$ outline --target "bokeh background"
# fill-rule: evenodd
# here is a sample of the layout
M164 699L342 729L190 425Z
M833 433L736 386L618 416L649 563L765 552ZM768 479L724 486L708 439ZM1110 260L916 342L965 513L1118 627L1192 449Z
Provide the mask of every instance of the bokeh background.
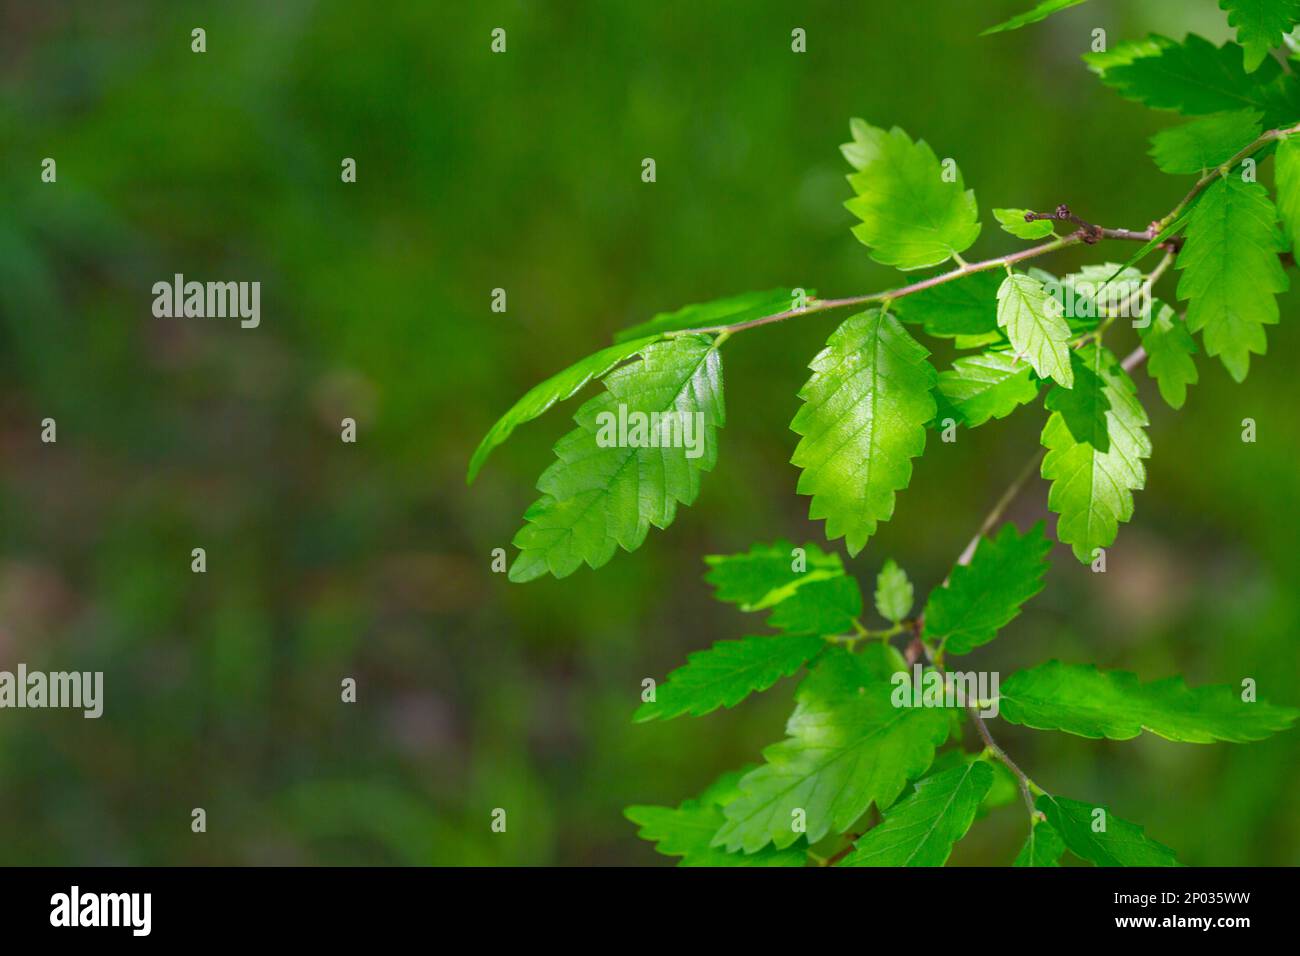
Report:
M1176 120L1118 99L1078 61L1098 26L1114 41L1147 33L1229 35L1214 0L1097 0L1012 35L977 36L1029 0L878 2L314 2L0 3L0 666L105 671L106 712L97 722L70 711L0 711L0 864L664 864L620 813L628 803L678 803L782 736L793 680L732 711L639 726L630 723L644 676L661 677L694 649L751 632L758 622L710 600L700 557L779 537L821 541L789 464L796 391L837 317L820 315L734 338L726 349L729 416L719 466L673 527L600 570L516 587L490 571L491 549L507 545L576 403L521 429L467 490L464 466L481 433L526 388L655 312L731 293L787 285L847 296L898 282L851 237L841 144L850 115L904 127L958 160L985 216L976 258L1015 249L988 210L1067 203L1094 222L1140 229L1175 203L1189 184L1158 174L1146 154L1148 135ZM1155 447L1148 483L1101 576L1056 549L1048 588L972 663L1006 672L1053 656L1205 683L1255 678L1269 700L1299 704L1297 296L1287 296L1268 351L1242 387L1209 361L1182 414L1172 413L1140 375ZM1049 791L1106 804L1196 864L1295 864L1300 858L1297 733L1248 746L1092 741L999 726L1001 742ZM893 518L850 565L867 587L888 555L909 569L921 596L937 582L1036 443L1044 415L1033 407L927 451ZM262 282L262 325L152 318L150 286L174 275ZM1022 812L1015 806L989 814L955 850L954 864L1007 864L1021 843ZM1011 513L1022 526L1044 516L1045 486L1035 479ZM356 445L339 442L341 417L360 421ZM489 52L489 31L507 28L508 53ZM1083 261L1075 251L1041 264L1061 272ZM358 183L340 183L341 158L357 159ZM207 548L207 574L190 573L190 550ZM190 833L191 808L207 809L208 833ZM358 680L358 703L340 703L340 680ZM57 158L58 184L38 180L45 156ZM1258 421L1258 443L1240 442L1241 418ZM40 443L44 417L57 419L58 444ZM506 835L489 830L494 807L509 811ZM807 30L808 53L790 52L793 27ZM489 311L495 287L508 290L508 313ZM644 156L656 158L658 182L640 182ZM207 53L189 51L195 26L207 29Z

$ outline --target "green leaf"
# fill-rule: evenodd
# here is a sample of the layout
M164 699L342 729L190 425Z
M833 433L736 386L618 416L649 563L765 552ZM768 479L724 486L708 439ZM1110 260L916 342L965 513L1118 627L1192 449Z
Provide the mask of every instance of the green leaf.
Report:
M1139 58L1157 56L1167 47L1176 45L1173 40L1153 34L1139 40L1124 40L1110 45L1108 49L1100 51L1090 51L1080 55L1089 69L1100 76L1116 67L1131 63Z
M1032 240L1044 238L1054 234L1053 221L1042 219L1027 221L1025 217L1029 210L1021 209L995 208L993 212L1003 230L1021 239Z
M993 783L993 772L986 761L976 760L921 780L916 784L914 792L885 814L883 821L857 841L852 852L842 861L841 866L944 866L954 845L969 830L981 803Z
M616 334L615 341L620 342L640 336L658 335L682 330L734 325L757 318L793 310L798 305L792 289L779 288L763 291L746 293L698 304L688 305L673 312L658 314L648 321L625 329ZM813 296L815 290L803 290L806 302Z
M1247 73L1256 70L1272 49L1283 45L1283 35L1290 32L1300 17L1300 0L1220 0L1219 7L1227 12L1229 25L1236 27L1238 43L1244 48L1243 64Z
M1036 802L1037 809L1043 813L1066 847L1074 854L1099 866L1180 866L1172 850L1146 836L1142 827L1115 816L1104 808L1065 798L1043 794Z
M846 575L807 583L776 605L766 621L768 625L791 634L839 635L852 629L855 621L862 613L862 596L857 580Z
M1287 250L1294 252L1300 248L1300 177L1300 140L1289 136L1279 144L1275 157L1275 176L1278 207L1285 231Z
M1071 390L1055 386L1048 391L1043 407L1059 414L1076 442L1087 443L1099 452L1108 452L1110 447L1107 414L1111 407L1105 393L1107 385L1102 377L1105 355L1100 349L1092 348L1085 350L1075 350L1071 355L1075 384Z
M579 427L555 444L557 459L540 477L537 488L544 494L524 515L526 523L512 541L521 551L509 572L510 581L528 581L547 573L564 578L585 562L594 569L606 564L619 546L630 552L642 544L651 526L665 528L674 520L678 504L691 504L698 494L701 475L715 466L717 451L717 429L725 422L721 358L707 337L684 336L645 347L640 362L619 367L604 378L605 392L584 403L574 417ZM618 436L614 422L652 421L652 413L672 415L657 420L680 426L679 435L669 435L669 447L648 447L648 438L662 436L662 430Z
M1111 353L1103 348L1101 363L1094 364L1091 352L1099 347L1090 343L1081 350L1083 360L1098 370L1110 408L1106 413L1109 450L1103 453L1091 445L1077 441L1060 412L1054 412L1043 429L1041 440L1047 452L1041 467L1041 476L1053 482L1048 497L1048 508L1058 514L1057 539L1072 545L1075 556L1083 563L1092 562L1094 549L1108 547L1117 536L1119 523L1129 521L1133 513L1132 491L1145 487L1145 468L1141 460L1151 455L1151 444L1144 430L1149 421L1137 397L1135 386Z
M1031 828L1031 832L1024 846L1014 861L1014 867L1058 867L1060 858L1065 849L1065 845L1059 833L1045 819L1036 819Z
M473 454L467 472L467 484L472 483L492 450L506 441L516 427L540 416L557 402L571 397L593 378L603 376L620 363L636 355L657 339L655 335L608 347L593 354L530 389L493 426L484 437Z
M714 597L720 601L737 604L742 611L751 612L767 609L790 597L799 587L812 582L845 575L839 554L824 552L813 543L796 550L787 540L770 544L754 544L748 552L734 555L710 555L703 558L709 569L704 580L715 588Z
M1108 262L1083 266L1078 272L1069 274L1057 283L1044 281L1047 291L1066 306L1067 320L1072 332L1090 331L1098 325L1100 320L1122 311L1129 313L1124 317L1134 317L1134 307L1142 305L1141 287L1145 277L1139 269Z
M858 171L847 177L856 194L844 205L863 222L853 228L854 235L872 250L871 257L878 262L905 270L936 266L968 248L981 232L974 192L966 190L959 170L953 164L949 176L930 146L923 139L914 143L903 130L896 127L887 132L857 119L850 124L854 142L841 147L847 159Z
M709 649L689 654L687 664L671 672L665 682L657 688L655 700L643 703L633 716L636 722L670 718L686 714L702 716L721 707L732 708L751 693L767 689L782 678L793 674L827 644L818 636L776 635L717 642Z
M1179 676L1143 684L1131 672L1098 670L1094 665L1067 665L1055 660L1011 675L1002 683L999 701L1000 715L1008 722L1042 730L1057 730L1089 738L1132 739L1145 730L1172 741L1196 743L1257 741L1290 727L1299 712L1291 708L1243 700L1240 689L1222 685L1190 689Z
M794 846L780 851L770 846L752 854L730 853L709 845L713 836L725 821L721 807L737 797L737 782L747 770L726 773L697 799L686 800L677 808L639 805L625 808L625 816L640 828L638 836L657 843L656 850L663 855L682 857L678 866L804 866L807 861L806 846Z
M1263 355L1267 347L1264 326L1278 322L1277 294L1290 286L1277 254L1286 248L1277 223L1277 212L1262 185L1244 182L1232 174L1208 187L1188 222L1185 244L1174 265L1183 272L1176 290L1179 300L1189 300L1186 323L1191 332L1202 332L1205 349L1210 356L1219 356L1235 381L1243 381L1248 373L1251 353Z
M1249 109L1210 115L1161 132L1152 137L1151 154L1160 170L1172 174L1195 174L1222 165L1260 136L1262 129L1262 114L1258 110Z
M787 725L787 739L764 750L766 763L740 780L741 796L724 808L727 819L711 845L754 852L773 842L778 847L788 846L800 836L791 828L799 810L805 811L807 840L812 844L830 832L843 832L875 802L881 809L892 804L908 782L925 772L950 731L946 709L897 707L891 703L890 667L884 647L874 645L855 655L836 648L823 656L796 693L797 706Z
M811 495L810 518L826 520L826 534L829 541L844 536L849 554L856 555L880 523L893 515L896 491L906 487L912 474L911 459L923 453L926 437L925 424L933 418L937 406L931 392L938 375L926 359L928 354L892 316L875 309L849 318L830 337L824 350L809 364L814 373L798 394L804 403L790 425L801 437L791 461L803 470L797 486L797 493Z
M1148 355L1147 371L1156 380L1161 395L1172 408L1180 409L1186 400L1187 386L1198 382L1198 371L1191 356L1197 351L1195 342L1186 326L1169 306L1162 303L1153 303L1154 316L1149 325L1141 329L1142 344Z
M921 324L927 334L937 337L981 336L992 333L1000 338L997 320L997 291L1001 281L994 271L980 271L958 279L945 282L897 300L890 308L902 322Z
M1267 126L1286 118L1289 98L1294 94L1279 65L1273 60L1265 60L1253 74L1245 72L1241 47L1229 42L1218 48L1200 36L1191 33L1181 44L1164 37L1153 36L1144 48L1129 47L1129 53L1145 52L1149 55L1135 55L1127 62L1110 61L1101 71L1102 81L1125 97L1155 109L1173 110L1189 117L1245 109L1261 110ZM1092 60L1094 65L1108 61Z
M961 655L993 640L999 630L1019 615L1021 606L1042 589L1051 545L1040 522L1022 536L1010 522L1004 525L995 538L981 538L969 564L954 566L946 584L931 591L924 613L924 632L932 640L941 640L945 654Z
M1031 9L983 31L980 36L985 36L1001 32L1014 30L1027 25L1038 22L1057 12L1085 2L1085 0L1042 0Z
M875 606L881 617L896 624L908 616L915 600L913 586L905 572L892 559L888 559L878 574L875 595Z
M1003 418L1020 406L1033 401L1038 393L1038 383L1029 364L1019 360L1007 351L991 351L980 355L957 358L950 369L939 373L937 382L938 390L963 423L970 427L978 427L992 418Z
M1026 357L1040 378L1052 378L1068 389L1073 386L1073 377L1069 353L1070 330L1062 314L1061 303L1047 293L1040 279L1024 274L1010 274L1001 283L998 292L997 322L1005 331L1016 354Z

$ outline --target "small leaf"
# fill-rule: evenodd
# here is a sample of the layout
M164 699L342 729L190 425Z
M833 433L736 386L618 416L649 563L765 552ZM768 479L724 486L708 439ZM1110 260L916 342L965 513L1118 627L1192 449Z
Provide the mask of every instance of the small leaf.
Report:
M1049 390L1044 401L1045 409L1059 413L1075 441L1089 444L1099 452L1106 453L1110 448L1107 413L1111 407L1105 393L1106 384L1102 377L1105 353L1095 348L1071 352L1074 377L1074 388L1066 389L1056 386Z
M1058 867L1060 858L1065 850L1065 845L1059 833L1045 819L1036 819L1032 826L1030 835L1014 862L1014 867Z
M1031 9L983 31L980 36L985 36L1001 32L1014 30L1040 21L1059 11L1081 4L1086 0L1041 0L1038 4Z
M855 620L861 616L863 605L861 591L856 580L846 575L806 583L776 605L766 621L768 625L790 634L839 635L852 629Z
M803 570L796 570L794 548L788 541L779 541L772 544L754 544L747 553L731 555L709 555L703 559L709 567L704 579L715 588L714 597L720 601L737 604L742 611L753 612L771 607L790 597L797 589L811 582L845 575L839 554L824 552L814 544L803 545Z
M1146 836L1142 827L1113 815L1104 808L1061 797L1042 794L1035 803L1070 852L1099 866L1180 866L1172 850Z
M962 337L992 335L995 340L1001 338L997 320L997 293L1000 283L998 275L992 271L980 271L964 277L939 284L897 300L891 307L895 315L904 323L920 323L927 334L937 337Z
M1015 353L1026 357L1040 378L1052 378L1067 388L1074 386L1069 351L1070 329L1061 314L1061 304L1047 293L1040 279L1024 274L1011 274L1004 279L998 291L997 323L1005 330Z
M1190 689L1180 676L1142 684L1135 675L1122 671L1101 671L1091 665L1067 665L1054 660L1011 675L1002 683L999 700L1000 716L1009 722L1042 730L1057 730L1089 738L1132 739L1145 730L1172 741L1196 743L1257 741L1289 728L1300 712L1290 708L1242 700L1240 690L1224 684Z
M1228 24L1236 28L1238 42L1244 48L1243 61L1244 68L1248 73L1256 70L1272 49L1283 45L1283 36L1291 31L1300 17L1300 0L1220 0L1219 7L1228 13Z
M1238 110L1204 117L1156 134L1152 139L1151 154L1160 170L1172 174L1194 174L1220 166L1259 137L1262 130L1262 113L1256 110Z
M1054 233L1052 220L1040 219L1027 221L1025 217L1029 210L1021 209L995 208L993 212L1003 230L1021 239L1032 240L1044 238Z
M857 841L852 852L842 861L841 866L944 866L953 847L968 831L985 796L993 784L994 773L986 761L975 760L923 779L916 784L913 793L885 814L882 822Z
M1041 522L1022 536L1011 523L1005 524L995 538L981 538L969 564L954 567L947 583L931 592L924 613L924 632L929 639L941 641L945 654L961 655L993 640L999 630L1019 615L1021 606L1042 589L1051 544L1044 534Z
M689 654L687 664L671 672L666 681L656 689L656 700L643 703L634 715L635 722L671 718L685 714L701 716L723 707L733 707L751 693L767 689L779 680L796 672L826 645L819 636L777 635L716 642L710 649Z
M875 596L875 606L881 617L896 624L908 616L911 610L914 599L913 587L906 573L891 559L886 561L878 575Z
M874 261L906 270L938 265L968 248L981 232L974 192L966 189L955 164L946 170L929 145L923 140L914 143L904 131L896 127L887 132L855 119L851 126L854 142L841 148L856 172L847 177L856 195L844 204L862 222L853 228L854 235L870 249Z
M1020 406L1033 401L1038 393L1038 383L1029 364L1018 360L1007 351L991 351L980 355L957 358L950 369L939 373L937 385L939 391L962 422L969 427L978 427L992 418L1003 418Z
M1162 303L1153 303L1155 313L1150 324L1141 330L1142 344L1148 354L1147 371L1156 380L1161 395L1172 408L1180 409L1186 401L1187 386L1198 382L1198 371L1191 356L1197 351L1195 342L1186 326L1169 306Z
M938 375L926 359L928 354L891 315L873 309L847 319L830 337L825 348L810 364L813 374L798 395L804 402L790 426L801 437L791 461L803 470L796 491L811 496L810 518L826 520L826 534L829 541L844 536L850 555L859 553L879 524L893 515L896 491L908 486L912 470L911 459L923 453L926 437L925 424L933 418L937 407L931 392Z

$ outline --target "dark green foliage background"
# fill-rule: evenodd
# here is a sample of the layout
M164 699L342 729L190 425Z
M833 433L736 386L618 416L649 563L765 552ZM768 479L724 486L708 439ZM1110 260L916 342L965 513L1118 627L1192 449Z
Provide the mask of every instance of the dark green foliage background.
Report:
M620 815L628 803L677 803L781 737L792 681L730 713L633 726L641 681L756 623L710 599L700 557L779 537L819 540L789 464L796 391L837 318L819 315L735 339L726 349L729 417L719 467L673 527L599 572L514 587L488 571L490 549L507 544L575 404L521 430L468 491L463 468L482 431L527 387L655 312L722 295L790 283L841 296L896 283L851 236L841 144L851 115L902 126L958 161L986 222L975 258L1017 247L993 222L992 206L1072 207L1095 222L1140 229L1173 206L1189 183L1160 174L1146 155L1148 135L1176 120L1121 101L1078 62L1097 25L1115 42L1150 31L1228 37L1214 0L1094 2L1019 32L980 40L978 30L1029 4L1014 2L431 3L286 3L3 4L0 22L0 667L105 670L106 716L95 722L66 711L0 711L0 863L664 863ZM1155 447L1148 486L1099 576L1056 549L1047 588L973 665L1009 671L1053 656L1203 683L1257 678L1263 697L1296 705L1300 631L1296 295L1285 296L1268 352L1241 387L1208 360L1182 414L1172 413L1139 375ZM1091 741L1001 726L1001 741L1045 788L1112 807L1195 865L1300 862L1300 763L1295 732L1246 747ZM868 590L884 557L895 556L924 593L944 575L985 511L1036 446L1042 411L1026 411L946 445L933 441L895 515L851 566ZM262 281L263 325L152 319L150 285L172 276ZM1012 807L975 826L952 863L1009 863L1020 843L1024 815ZM1044 514L1045 485L1035 480L1011 516L1024 527ZM348 414L362 422L358 445L341 445L336 422ZM509 53L489 54L489 30L508 28ZM358 159L359 183L339 183L340 157ZM58 159L58 185L38 183L42 157ZM344 675L359 679L359 703L338 702ZM189 53L191 27L208 29L208 54ZM38 442L43 417L58 419L58 445ZM207 576L188 572L194 546L208 549ZM193 806L208 809L209 833L189 833ZM508 834L489 832L493 807L509 810ZM495 286L509 290L508 314L488 311ZM1258 421L1258 444L1239 442L1241 418ZM808 54L789 51L793 26L808 30ZM657 159L658 183L640 183L642 157ZM1062 272L1082 251L1042 262Z

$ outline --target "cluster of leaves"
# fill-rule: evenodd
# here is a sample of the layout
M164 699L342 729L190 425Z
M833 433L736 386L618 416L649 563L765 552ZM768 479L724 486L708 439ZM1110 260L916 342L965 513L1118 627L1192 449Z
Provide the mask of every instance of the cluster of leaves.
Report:
M759 325L856 303L866 308L841 323L814 358L791 429L800 437L791 456L812 517L856 556L893 510L932 429L975 428L1043 399L1042 468L1057 536L1082 563L1095 562L1134 514L1134 492L1144 488L1148 420L1128 368L1103 341L1118 317L1134 317L1148 371L1168 405L1181 408L1199 373L1193 355L1201 348L1241 382L1279 315L1276 296L1289 286L1282 263L1300 234L1300 78L1269 55L1300 18L1300 0L1222 0L1241 43L1152 37L1083 56L1105 85L1129 99L1189 118L1152 138L1151 156L1165 174L1193 177L1187 198L1138 237L1148 240L1124 263L1097 263L1062 277L1021 263L1067 246L1106 238L1106 231L1082 222L1078 232L1056 233L1069 215L993 209L1005 233L1040 245L975 264L961 258L982 232L978 205L955 163L904 132L853 120L846 145L854 233L876 261L905 272L947 268L901 288L848 300L822 301L799 289L744 294L659 315L526 393L491 429L470 460L469 481L513 430L599 379L605 388L578 409L513 543L520 550L508 576L518 582L600 566L643 543L651 526L666 528L715 464L725 412L721 346L730 336ZM693 656L637 714L638 721L707 714L807 667L785 741L768 748L765 765L720 779L706 794L675 809L630 809L645 836L688 863L802 863L812 842L851 831L868 811L892 810L843 857L843 863L939 863L995 793L999 751L936 758L961 716L945 708L899 709L888 691L905 666L890 638L908 635L932 667L990 641L1039 587L1048 542L1038 530L1022 537L1006 528L932 593L922 615L910 620L911 584L892 563L879 576L876 606L892 626L877 634L862 627L862 597L836 555L779 544L711 562L719 597L750 611L767 610L774 634L726 641ZM1052 663L1010 677L999 700L1003 719L1031 727L1120 740L1146 730L1177 741L1252 740L1289 725L1293 712L1239 700L1230 688L1190 691L1180 680L1141 686L1132 676ZM1065 849L1095 863L1169 863L1172 854L1120 819L1098 832L1091 807L1039 792L1021 864L1054 863ZM668 441L610 440L605 423L638 418L696 421L702 448ZM941 372L915 334L950 340L960 355ZM995 30L1014 29L1083 0L1048 0ZM1183 315L1152 293L1172 263ZM1258 162L1275 159L1276 202L1255 178ZM795 810L806 817L806 829L790 828Z

